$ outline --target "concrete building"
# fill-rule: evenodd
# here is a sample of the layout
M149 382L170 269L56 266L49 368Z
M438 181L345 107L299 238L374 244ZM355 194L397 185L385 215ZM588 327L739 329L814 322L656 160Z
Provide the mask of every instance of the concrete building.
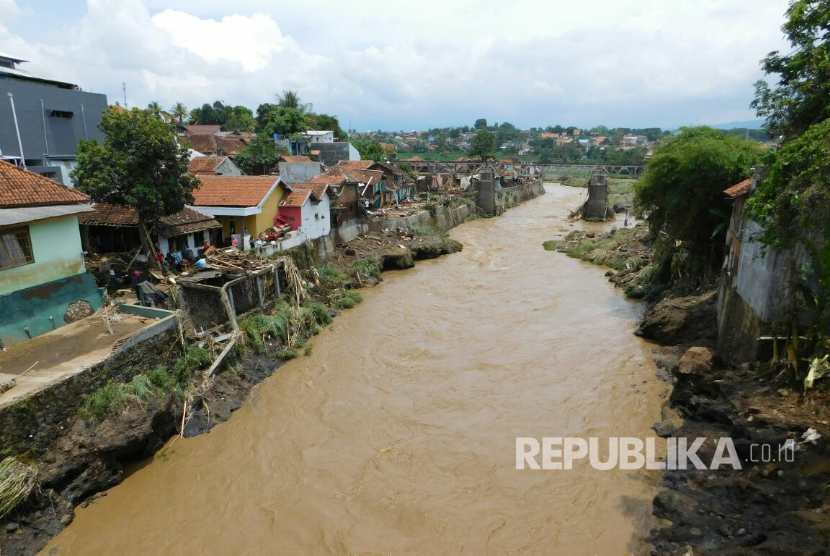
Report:
M0 161L0 341L6 345L48 332L72 320L71 306L85 305L89 310L96 310L101 306L102 297L92 276L86 271L77 216L90 210L89 198L81 192L58 184L38 174L24 170L8 162Z
M298 231L304 241L315 239L328 235L331 230L331 215L330 192L327 184L296 184L291 192L279 205L279 220L290 226L293 231Z
M609 207L608 184L608 174L603 170L593 172L588 184L588 198L582 209L582 217L587 220L604 220L614 213Z
M303 134L308 140L309 143L331 143L335 142L334 131L324 130L308 130Z
M309 146L310 152L314 151L318 152L318 160L326 166L331 167L341 161L355 161L360 160L360 154L356 148L347 142L332 142L330 143L311 143Z
M222 225L224 242L236 240L238 247L247 250L259 234L274 226L280 202L291 188L281 180L279 176L270 175L260 176L217 176L205 175L199 177L201 185L193 191L194 208L200 212L215 217Z
M308 182L315 177L321 175L321 163L317 161L312 161L308 156L300 156L284 155L280 157L278 164L280 177L286 184L303 183Z
M103 141L104 135L99 126L103 112L107 106L106 95L84 92L76 85L33 75L18 68L24 60L0 54L0 159L11 160L24 166L29 170L49 177L65 185L71 185L70 172L75 168L78 145L81 139L93 139Z

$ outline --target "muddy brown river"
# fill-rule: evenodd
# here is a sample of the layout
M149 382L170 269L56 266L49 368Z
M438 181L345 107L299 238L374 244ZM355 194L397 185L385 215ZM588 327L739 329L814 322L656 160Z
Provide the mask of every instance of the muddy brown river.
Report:
M666 388L656 377L646 344L632 335L641 306L628 301L607 282L602 269L541 249L542 241L572 229L565 217L584 194L583 190L548 185L548 194L515 208L498 218L472 221L451 231L464 245L464 252L420 264L413 270L385 274L383 284L364 293L364 303L342 315L313 342L313 353L288 363L256 389L232 419L199 438L172 440L154 459L88 507L78 510L76 520L43 551L54 554L141 554L454 553L641 554L659 474L643 471L596 471L578 462L572 471L518 471L515 467L516 436L650 436Z

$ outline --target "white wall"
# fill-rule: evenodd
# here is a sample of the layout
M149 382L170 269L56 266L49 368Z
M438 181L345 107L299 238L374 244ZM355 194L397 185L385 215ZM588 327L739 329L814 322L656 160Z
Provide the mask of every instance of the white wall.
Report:
M307 202L303 206L301 212L302 221L301 226L301 230L308 239L314 239L328 234L331 230L330 209L330 201L327 194L323 198L319 203Z

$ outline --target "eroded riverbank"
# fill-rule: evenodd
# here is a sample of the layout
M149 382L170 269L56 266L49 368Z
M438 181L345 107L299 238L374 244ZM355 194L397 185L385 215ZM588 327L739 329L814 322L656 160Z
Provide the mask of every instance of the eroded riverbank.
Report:
M515 471L515 436L646 436L657 417L666 387L656 379L646 344L632 335L641 307L621 297L594 266L541 250L553 226L568 230L565 216L581 192L555 186L546 195L511 210L499 218L470 222L451 232L466 248L449 258L422 263L414 270L388 274L381 286L364 292L364 303L340 317L314 341L311 355L289 362L260 386L231 420L201 437L171 441L153 460L78 514L74 522L46 548L61 553L208 553L412 551L422 553L508 551L621 554L643 550L640 543L651 525L651 501L660 478L637 472L598 472L581 465L569 472Z

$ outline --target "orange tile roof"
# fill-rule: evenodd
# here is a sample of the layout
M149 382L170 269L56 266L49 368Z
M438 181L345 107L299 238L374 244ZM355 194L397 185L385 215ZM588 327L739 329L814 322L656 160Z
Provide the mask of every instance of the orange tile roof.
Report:
M345 182L347 178L343 174L337 173L327 173L329 172L316 176L312 178L306 183L315 184L341 185Z
M298 184L294 184L294 189L285 199L280 202L280 207L302 207L307 201L313 192L311 187L303 187Z
M734 199L745 195L749 193L752 187L752 178L748 178L724 190L724 193L729 197Z
M217 152L217 145L215 137L212 135L192 135L188 138L191 148L199 152L206 154L211 154Z
M216 156L207 156L203 157L196 157L191 160L188 166L188 171L192 174L196 175L201 174L215 174L217 167L228 157Z
M138 212L133 208L125 206L100 203L95 203L93 207L93 211L79 215L79 223L83 225L97 226L130 227L138 226L139 222ZM220 228L221 224L210 216L199 212L189 207L186 207L179 212L159 218L159 222L164 230L170 235L180 235L208 229Z
M251 207L256 206L263 201L274 184L279 180L278 176L271 175L259 176L223 176L203 175L198 177L201 183L199 187L193 191L194 206L217 206L240 207Z
M5 161L0 161L0 208L16 208L40 206L65 205L87 203L90 199L87 195L76 189L69 188L41 175L25 170Z

